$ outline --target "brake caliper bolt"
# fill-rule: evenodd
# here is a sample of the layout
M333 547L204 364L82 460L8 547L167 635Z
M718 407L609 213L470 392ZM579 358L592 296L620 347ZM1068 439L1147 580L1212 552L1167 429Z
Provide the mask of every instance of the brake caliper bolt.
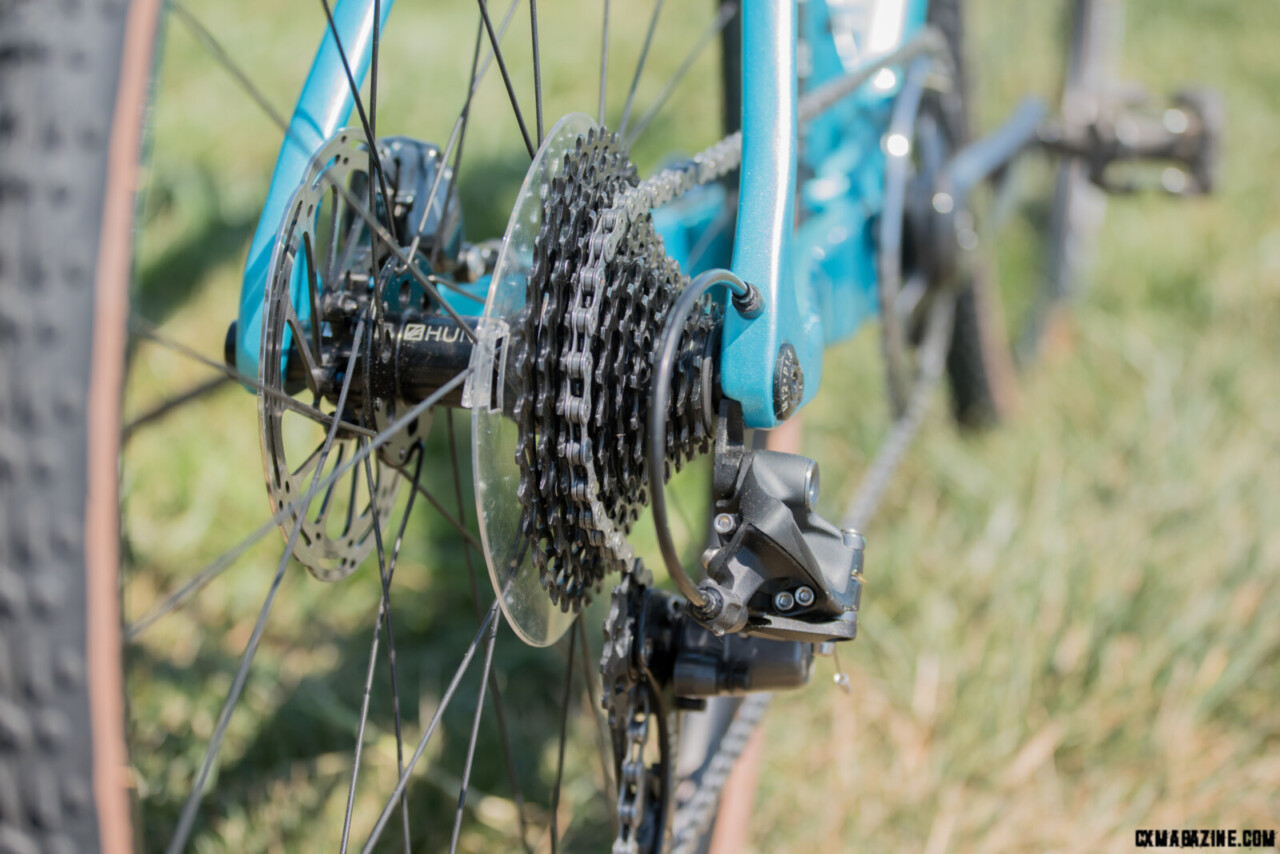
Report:
M714 528L717 533L724 536L731 534L737 527L737 520L732 514L726 513L721 513L716 516L714 520Z
M814 592L809 586L802 586L795 591L795 601L802 607L806 607L812 604L815 597Z
M795 602L793 595L787 591L782 591L774 595L773 602L776 610L781 611L788 611L794 606Z

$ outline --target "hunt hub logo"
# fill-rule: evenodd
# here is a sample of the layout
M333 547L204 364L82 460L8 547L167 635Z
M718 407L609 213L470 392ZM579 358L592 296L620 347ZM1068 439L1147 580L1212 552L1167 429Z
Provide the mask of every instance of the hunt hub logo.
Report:
M1135 833L1135 846L1139 848L1257 848L1261 847L1274 848L1276 844L1276 830L1198 829L1137 829Z

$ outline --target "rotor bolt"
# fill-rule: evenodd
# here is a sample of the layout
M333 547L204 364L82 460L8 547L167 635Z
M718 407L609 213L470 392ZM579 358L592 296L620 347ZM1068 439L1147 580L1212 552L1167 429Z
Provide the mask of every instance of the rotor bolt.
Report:
M792 594L787 591L782 591L774 595L773 602L776 610L781 611L789 611L795 605L795 600Z
M809 586L802 586L795 591L795 601L802 607L807 607L813 603L815 596L814 592Z
M727 513L721 513L716 516L714 520L714 530L721 535L726 536L732 533L737 527L737 520L734 515Z

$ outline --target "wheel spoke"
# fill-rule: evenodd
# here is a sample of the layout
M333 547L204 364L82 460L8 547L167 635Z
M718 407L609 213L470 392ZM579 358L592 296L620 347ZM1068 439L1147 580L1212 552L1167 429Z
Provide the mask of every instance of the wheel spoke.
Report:
M392 550L391 558L384 571L380 556L380 576L383 582L378 614L375 620L362 699L360 719L357 731L356 744L343 828L341 847L342 854L346 854L349 844L349 838L371 694L384 617L388 633L389 645L393 645L391 638L390 611L390 587L403 539L416 497L416 491L410 491L406 505ZM398 768L403 771L401 726L399 710L398 691L394 683L395 668L393 651L390 656L393 676L393 703L395 707ZM424 455L422 445L417 445L414 478L415 483L420 480ZM402 812L407 816L405 805L402 800ZM406 851L409 842L406 837Z
M467 127L469 123L470 110L475 89L477 65L483 33L483 21L478 23L468 87L468 94L459 118L458 132L456 137L457 147L441 213L440 222L445 223L448 218L449 210L461 164ZM435 200L434 194L444 171L446 160L442 159L441 167L433 183L432 194L424 211L424 226L426 216ZM539 101L539 128L541 128L541 106ZM415 248L419 238L415 237Z
M285 321L298 345L298 352L303 361L307 376L306 380L308 388L314 392L317 392L316 374L319 367L318 361L319 351L312 351L307 332L291 303L286 304Z
M338 236L343 213L344 198L337 192L336 187L331 186L329 191L332 214L329 223L328 235L327 261L323 277L322 283L334 284L337 278Z
M403 773L404 751L395 644L390 604L390 590L391 572L385 554L377 502L377 487L374 481L371 457L366 455L363 463L371 505L373 526L380 578L382 587L380 614L387 636L387 651L396 743L397 773ZM410 832L407 796L402 793L400 805L404 839L404 849L406 853L410 850ZM402 521L401 536L403 533L403 523L407 523L408 515L407 511Z
M478 741L479 728L484 706L486 688L492 676L492 663L498 630L500 623L493 619L486 650L484 663L478 691L478 695L460 788L449 850L450 854L456 853L463 815L465 809L475 749Z
M416 489L439 513L444 519L463 539L467 545L483 553L482 546L472 533L467 529L463 523L447 510L443 505L424 485L418 484Z
M526 851L531 853L527 838L527 827L523 794L515 764L501 689L496 678L490 673L490 693L493 698L495 717L500 736L505 764L516 808L521 842ZM447 415L446 424L458 516L465 530L466 518L461 476L458 463L458 448L452 410ZM463 554L477 621L483 616L478 575L472 560L471 550L464 547ZM472 546L478 552L483 552L477 544Z
M702 33L676 70L669 79L655 101L639 120L633 132L625 142L625 146L630 148L665 105L676 88L708 45L724 28L737 12L737 3L727 2L722 4L716 17Z
M226 70L237 80L250 97L278 126L287 127L287 123L283 117L252 82L211 33L179 0L170 0L170 8L191 32Z
M327 518L337 480L329 483L323 494L320 506L313 521L317 524L322 524ZM309 466L311 459L321 462L321 455L322 445L316 447L302 466ZM335 470L341 467L346 448L345 444L339 446L334 465ZM305 513L306 508L302 511Z
M538 147L540 146L544 137L543 116L542 89L537 10L536 0L529 0L531 32L532 38L532 53L535 96L536 126Z
M584 683L584 696L588 706L588 710L595 724L594 730L597 743L597 750L601 763L601 772L605 790L603 794L608 804L616 804L616 784L613 778L612 757L601 701L595 690L595 674L592 669L593 656L586 632L584 619L580 618L575 622L583 652L580 658ZM617 831L618 818L616 809L608 810L615 835Z
M604 0L601 48L599 95L598 122L601 126L605 126L605 117L608 59L608 43L611 0Z
M488 34L491 45L506 87L512 108L531 159L535 156L536 149L531 140L523 117L503 55L488 12L486 0L477 0L485 28Z
M175 832L167 849L167 854L177 854L184 850L193 827L205 784L220 751L221 744L232 714L247 681L249 670L265 629L268 618L303 525L304 516L298 514L268 593L260 612L224 704L192 789L185 803ZM363 318L356 326L352 353L348 361L346 375L339 397L338 411L342 411L349 391L359 342L364 330ZM324 459L336 438L339 422L336 418L330 427L320 462L307 495L315 495Z
M321 318L316 268L311 235L309 231L303 233L305 261L307 268L307 277L308 293L311 313L310 324L311 343L315 354L319 356L322 352L321 341ZM336 218L337 211L335 209L333 213Z
M362 204L358 202L347 188L335 183L327 172L321 174L321 180L335 190L351 209L390 250L397 258L402 266L424 289L434 299L441 309L455 321L463 333L474 343L476 339L475 332L449 304L443 300L434 283L414 264L410 263L410 258L391 235ZM266 102L260 92L225 51L216 50L214 56L255 101L261 103ZM293 135L288 125L275 112L267 111L269 117L273 119L287 138L301 145L301 141ZM370 157L376 161L377 154L375 149Z
M471 372L467 368L372 439L349 460L337 466L310 489L307 494L286 505L240 542L199 572L146 616L126 628L125 639L132 641L145 629L189 599L196 592L227 569L241 555L273 529L296 513L303 513L315 496L338 481L365 457L380 447L460 385Z
M329 30L334 40L348 83L369 149L371 167L374 171L378 187L382 194L387 215L387 224L392 235L391 245L399 246L399 242L394 235L395 224L390 215L392 208L392 200L382 165L373 124L366 110L334 20L329 0L320 0L326 16ZM370 180L370 210L376 214L376 205L374 181ZM374 50L376 54L378 18L375 12L374 25ZM376 62L374 68L374 77L372 82L376 82ZM370 90L376 95L376 86ZM374 0L376 7L380 0Z
M448 141L442 154L441 162L447 162L462 134L466 119L466 113L479 84L493 61L494 55L492 48L489 48L477 71L473 75L463 107L456 119ZM428 197L428 201L417 227L417 232L421 232L425 226L435 203L436 195L443 177L442 169L433 181ZM516 10L519 0L512 0L498 30L498 41L501 42ZM477 42L482 39L484 32L483 18L478 23ZM415 241L409 254L412 258L416 253L420 239L415 236ZM459 168L459 158L455 157L454 164L454 176Z
M469 300L483 305L486 301L485 297L468 290L444 278L431 274L427 275L428 280L460 296ZM448 214L447 201L446 206L442 212L442 221ZM452 183L449 190L452 193Z
M664 0L656 0L654 8L651 16L643 45L632 80L618 132L620 136L625 138L628 122L633 105L638 85L650 47Z
M570 632L568 653L561 710L556 777L552 793L550 834L551 854L555 854L558 849L559 837L558 816L561 793L567 733L568 710L570 705L573 676L573 669L577 636L577 632ZM577 620L581 622L581 615Z
M122 430L121 438L122 442L127 442L137 430L161 419L171 413L221 388L229 382L230 378L224 375L211 378L200 383L173 397L166 399L127 423Z
M490 608L478 631L464 654L463 658L444 694L404 771L401 775L391 796L386 803L365 845L362 849L362 854L370 854L375 846L397 802L407 787L408 782L430 739L434 734L441 720L472 660L486 632L490 629L491 623L497 619L500 611L496 601Z
M286 407L310 418L327 427L338 421L336 415L332 416L316 408L300 402L280 390L268 387L225 364L209 358L186 346L160 333L147 322L132 315L128 320L130 331L202 364L252 388L256 391L273 398ZM344 430L373 438L376 434L372 430L345 421L338 422Z

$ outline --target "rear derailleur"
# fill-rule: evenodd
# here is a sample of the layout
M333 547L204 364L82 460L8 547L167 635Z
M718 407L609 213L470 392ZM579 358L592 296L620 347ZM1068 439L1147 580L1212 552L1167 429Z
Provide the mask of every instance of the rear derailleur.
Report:
M637 561L613 590L601 664L606 708L617 758L619 835L614 852L655 851L669 822L674 776L674 715L680 710L703 710L709 698L800 688L809 682L815 651L830 648L830 642L855 638L865 540L857 530L839 528L816 514L820 483L817 463L800 456L746 447L740 407L724 400L717 418L713 526L716 545L702 554L707 576L699 587L706 604L696 608L684 598L652 586L652 577ZM646 762L646 746L657 740L658 763Z

